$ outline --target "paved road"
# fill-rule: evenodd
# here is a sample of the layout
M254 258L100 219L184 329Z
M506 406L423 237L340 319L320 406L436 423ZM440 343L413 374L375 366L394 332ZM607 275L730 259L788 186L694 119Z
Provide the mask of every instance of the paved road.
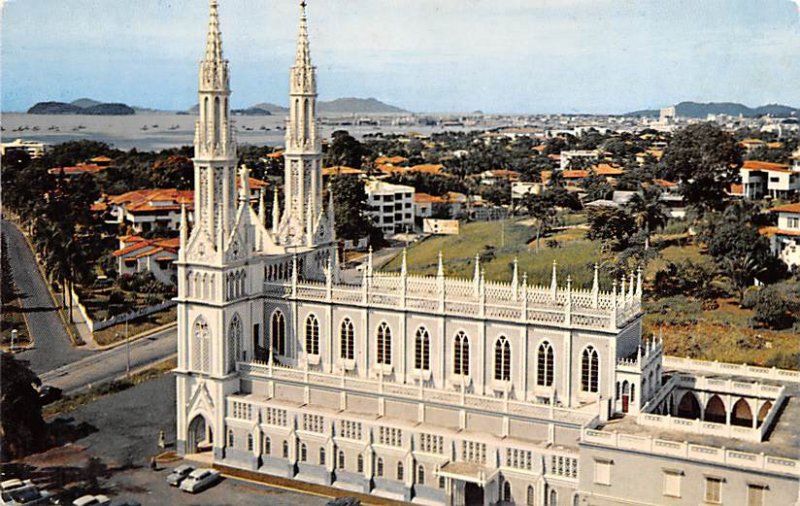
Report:
M95 353L90 356L40 375L43 382L60 388L67 394L76 392L91 384L96 385L125 375L127 367L127 348L125 344L109 350ZM134 370L160 361L177 353L177 328L172 327L143 338L130 342L130 368Z
M73 347L46 286L38 268L33 254L19 229L11 222L2 220L2 232L6 237L10 265L13 277L21 294L21 300L35 344L34 348L18 354L18 358L29 361L32 370L38 374L74 361L88 355L89 351Z

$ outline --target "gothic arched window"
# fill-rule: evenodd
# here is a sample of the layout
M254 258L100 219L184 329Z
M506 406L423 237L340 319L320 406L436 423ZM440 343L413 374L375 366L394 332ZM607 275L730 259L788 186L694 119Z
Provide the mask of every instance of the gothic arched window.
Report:
M379 477L383 477L384 471L384 463L383 459L379 457L377 460L376 467L376 475Z
M232 371L235 367L236 362L240 359L242 346L242 323L238 314L234 314L229 326L228 339L228 371Z
M535 504L535 490L533 486L534 485L529 485L527 489L526 501L526 505L529 506L534 506Z
M272 346L273 354L282 356L286 354L286 323L284 315L280 310L276 310L272 315L271 320L271 328Z
M357 458L357 472L362 473L363 473L364 469L364 462L363 455L359 454Z
M507 338L504 336L500 336L495 343L495 367L494 376L495 380L510 381L511 374L510 370L511 366L510 353L510 345Z
M354 358L354 324L349 318L345 318L342 322L340 328L340 355L342 359L353 360Z
M430 370L430 340L429 333L425 327L421 327L416 331L415 342L415 357L414 368L420 370Z
M195 320L193 331L192 355L192 368L196 371L204 372L208 373L210 366L210 342L209 327L202 315Z
M397 465L396 480L400 481L404 479L404 467L402 462L398 462Z
M418 467L417 472L417 484L422 485L426 484L425 483L425 469L424 467L421 463Z
M542 386L552 386L554 374L554 354L552 346L549 342L546 341L541 343L537 352L537 385Z
M305 333L306 353L310 355L319 355L319 323L315 315L311 314L306 319Z
M338 453L338 468L341 469L345 469L345 464L346 464L344 451L340 449Z
M263 453L267 455L271 454L271 440L268 436L264 438L264 449Z
M377 330L377 363L380 364L391 365L392 361L392 354L391 349L392 341L391 330L386 322L381 322Z
M591 346L589 346L582 351L582 361L581 365L582 369L581 382L581 390L587 392L598 392L598 381L599 373L598 369L599 365L598 352Z
M459 331L456 335L454 341L454 366L453 373L459 375L469 375L469 341L468 337L463 331Z

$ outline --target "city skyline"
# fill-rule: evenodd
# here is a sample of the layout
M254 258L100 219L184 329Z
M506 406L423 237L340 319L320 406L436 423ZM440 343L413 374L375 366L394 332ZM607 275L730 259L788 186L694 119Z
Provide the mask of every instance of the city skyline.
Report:
M657 4L646 0L506 2L501 10L484 0L440 3L359 0L355 2L319 2L310 4L312 50L315 46L323 100L346 96L373 97L409 110L421 112L570 113L620 113L669 105L685 100L741 102L752 107L774 102L800 106L799 67L790 64L800 51L800 17L797 4L790 0L715 0L696 7L683 0ZM2 110L21 111L42 100L68 101L83 97L168 110L184 110L192 105L196 71L190 66L200 58L196 45L201 42L205 0L166 2L159 0L138 1L136 9L119 1L113 10L95 0L6 2L3 18L2 72L7 76L2 91ZM293 28L279 21L297 12L295 1L265 3L252 0L221 1L227 55L234 70L232 104L239 108L266 101L281 104L288 88L284 70L293 57Z

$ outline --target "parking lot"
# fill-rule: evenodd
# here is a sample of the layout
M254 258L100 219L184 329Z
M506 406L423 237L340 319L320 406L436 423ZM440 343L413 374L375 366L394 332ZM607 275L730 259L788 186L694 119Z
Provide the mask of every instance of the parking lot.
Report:
M279 506L322 505L327 502L327 498L227 478L194 496L167 484L166 477L172 468L182 464L180 460L153 472L149 466L150 458L162 451L157 445L159 431L164 430L168 444L173 444L175 436L175 385L173 376L168 375L95 401L61 418L65 432L72 432L77 435L64 445L25 459L22 463L5 467L6 477L32 478L36 484L64 497L67 505L75 498L85 493L104 494L114 501L135 500L144 505L162 506L169 505L275 505ZM175 449L168 445L167 451Z

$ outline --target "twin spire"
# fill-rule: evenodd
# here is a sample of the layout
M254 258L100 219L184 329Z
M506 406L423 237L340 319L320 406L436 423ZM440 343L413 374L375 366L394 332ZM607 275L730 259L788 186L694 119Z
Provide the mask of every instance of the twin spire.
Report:
M311 67L311 62L309 41L307 25L306 4L305 0L300 1L300 7L301 11L297 45L297 52L296 56L295 67Z
M210 5L209 24L205 57L205 62L219 62L223 61L221 32L219 28L218 5L217 0L210 0Z

